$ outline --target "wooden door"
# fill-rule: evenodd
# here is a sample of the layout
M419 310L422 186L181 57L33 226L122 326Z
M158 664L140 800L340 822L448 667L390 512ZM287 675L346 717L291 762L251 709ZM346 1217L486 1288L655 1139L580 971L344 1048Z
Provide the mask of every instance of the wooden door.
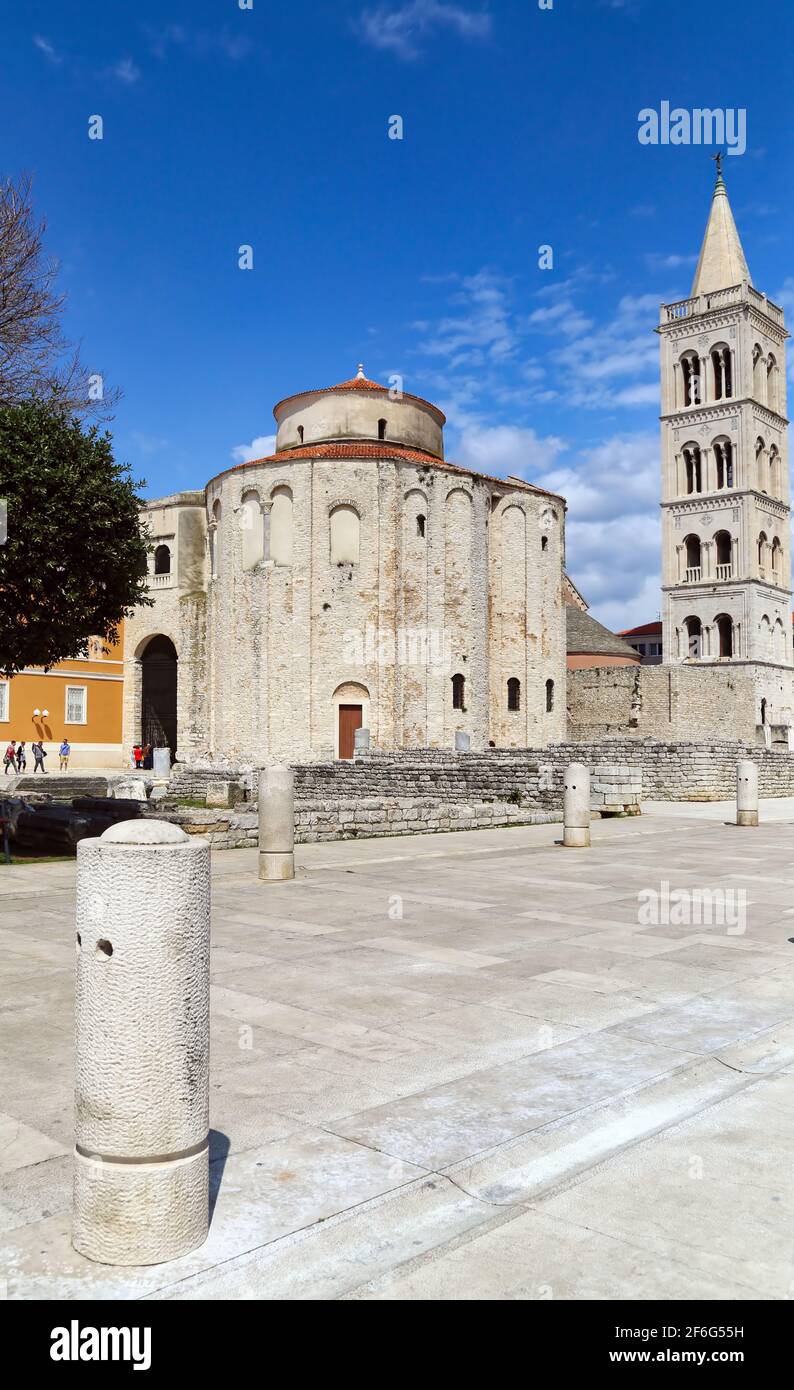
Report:
M354 738L355 730L363 726L363 709L362 705L339 704L339 759L352 759L354 755Z

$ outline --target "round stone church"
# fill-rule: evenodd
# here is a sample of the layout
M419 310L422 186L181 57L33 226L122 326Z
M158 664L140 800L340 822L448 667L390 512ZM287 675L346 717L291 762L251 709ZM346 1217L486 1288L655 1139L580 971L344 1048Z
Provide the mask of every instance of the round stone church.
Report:
M427 400L369 381L360 367L357 376L332 387L299 392L276 404L276 453L220 471L201 491L179 493L146 503L144 518L152 539L150 591L154 606L139 608L125 625L124 749L139 741L169 746L177 760L259 765L272 761L314 761L353 757L356 729L366 729L372 749L454 748L457 734L467 734L472 750L544 745L565 738L564 500L517 478L499 479L448 463L444 456L444 414Z

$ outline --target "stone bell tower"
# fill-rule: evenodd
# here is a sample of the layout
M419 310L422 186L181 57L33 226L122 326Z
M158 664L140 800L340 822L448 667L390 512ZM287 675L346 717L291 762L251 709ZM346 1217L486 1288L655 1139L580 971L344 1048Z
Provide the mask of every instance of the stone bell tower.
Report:
M785 344L787 336L782 309L753 287L717 155L717 178L690 299L660 306L661 383L663 648L665 662L741 667L752 676L756 691L758 724L792 722L792 609L787 442Z

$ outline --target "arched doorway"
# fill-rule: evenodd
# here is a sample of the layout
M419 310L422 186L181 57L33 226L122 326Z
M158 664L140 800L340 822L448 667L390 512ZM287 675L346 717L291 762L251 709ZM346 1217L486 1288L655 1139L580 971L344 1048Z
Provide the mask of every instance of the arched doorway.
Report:
M142 678L142 703L141 738L143 743L156 747L169 746L173 761L177 747L177 654L173 642L164 635L157 635L148 642L141 656Z
M335 758L348 760L354 757L355 731L361 727L369 727L370 698L367 687L356 682L346 682L335 689L332 698L335 722Z

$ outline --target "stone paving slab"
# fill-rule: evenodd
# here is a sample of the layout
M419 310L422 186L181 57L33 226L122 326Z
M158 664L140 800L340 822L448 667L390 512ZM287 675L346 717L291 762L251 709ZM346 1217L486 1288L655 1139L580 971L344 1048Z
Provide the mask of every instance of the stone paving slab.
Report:
M294 883L261 886L252 850L213 855L211 1154L217 1201L206 1246L182 1260L135 1271L94 1266L70 1249L74 865L60 863L0 868L0 1140L0 1257L11 1297L480 1298L607 1297L779 1298L794 1284L790 1190L794 996L794 866L788 871L794 803L778 804L757 830L737 832L714 803L593 825L592 851L562 851L553 825L300 846ZM740 934L698 923L640 922L636 895L665 881L674 888L747 890L747 918Z

